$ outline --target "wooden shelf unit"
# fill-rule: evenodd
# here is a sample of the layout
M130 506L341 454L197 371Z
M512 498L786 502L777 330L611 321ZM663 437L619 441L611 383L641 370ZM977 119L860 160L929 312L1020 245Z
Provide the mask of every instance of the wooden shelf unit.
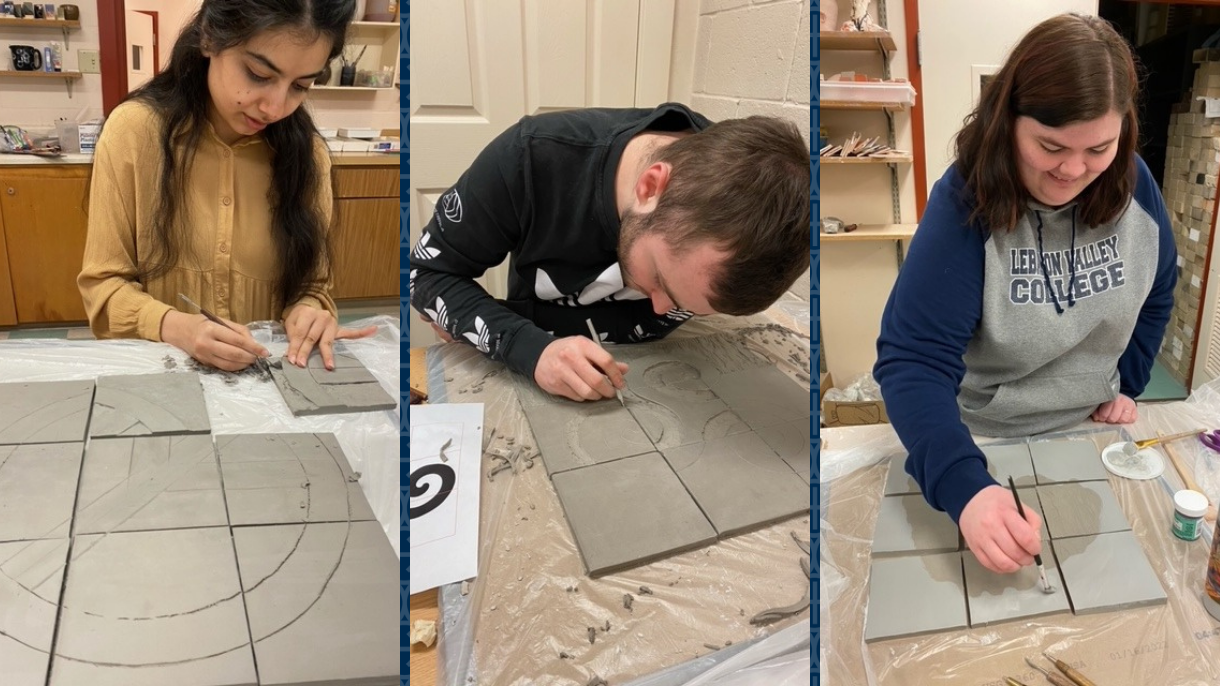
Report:
M826 157L819 157L821 164L896 164L909 163L913 162L913 158L909 155L890 155L882 157L838 157L834 156Z
M822 31L819 35L820 48L824 50L853 51L879 51L887 53L896 52L897 46L892 36L888 31L876 32L827 31Z
M857 101L821 100L819 104L822 110L848 110L881 111L896 112L907 110L907 103L891 102Z
M851 242L908 240L913 237L918 225L914 224L885 224L883 225L862 225L852 232L831 234L823 232L819 234L821 242Z

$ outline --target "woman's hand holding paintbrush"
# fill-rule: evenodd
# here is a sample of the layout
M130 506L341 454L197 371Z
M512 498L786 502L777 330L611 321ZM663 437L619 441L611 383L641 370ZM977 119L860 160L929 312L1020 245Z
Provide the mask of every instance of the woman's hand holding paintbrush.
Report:
M959 519L962 534L969 548L983 567L995 573L1006 574L1017 572L1024 567L1036 563L1034 555L1041 553L1041 532L1042 522L1036 511L1025 512L1014 503L1013 493L998 484L993 484L983 488L968 502Z

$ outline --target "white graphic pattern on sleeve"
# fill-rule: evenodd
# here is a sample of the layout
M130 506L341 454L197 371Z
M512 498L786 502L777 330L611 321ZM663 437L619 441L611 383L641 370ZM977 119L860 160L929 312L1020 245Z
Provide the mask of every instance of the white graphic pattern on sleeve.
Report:
M566 294L561 291L544 269L538 268L535 277L535 295L540 299L553 302L558 305L574 307L580 305L587 305L600 301L633 300L647 299L645 295L633 289L625 287L620 266L616 263L608 267L578 293Z
M449 331L449 320L446 306L442 298L438 297L435 304L435 309L431 309L425 308L425 312L435 324L445 331Z
M490 352L490 339L489 332L481 318L476 316L474 321L475 325L475 332L464 332L463 336L469 340L479 351L486 354Z
M409 299L413 300L414 286L418 270L412 269L409 273Z
M429 260L437 258L441 253L440 249L428 247L428 243L431 237L431 233L425 233L419 242L415 247L411 254L412 259L421 260Z
M441 209L446 219L456 224L461 222L463 217L462 204L459 194L455 188L446 193L441 199Z

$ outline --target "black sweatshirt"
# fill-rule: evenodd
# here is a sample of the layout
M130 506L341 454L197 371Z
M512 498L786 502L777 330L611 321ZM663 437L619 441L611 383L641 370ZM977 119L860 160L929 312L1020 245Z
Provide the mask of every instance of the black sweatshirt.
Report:
M631 343L663 337L692 316L681 309L656 316L649 298L624 286L617 253L620 225L616 205L615 178L624 149L631 138L644 131L702 131L712 122L682 105L670 103L651 109L581 109L527 117L497 137L442 197L409 259L411 305L458 340L475 345L482 353L531 378L544 348L558 337L590 334L585 320L590 318L605 343ZM473 280L510 255L507 300L495 300Z

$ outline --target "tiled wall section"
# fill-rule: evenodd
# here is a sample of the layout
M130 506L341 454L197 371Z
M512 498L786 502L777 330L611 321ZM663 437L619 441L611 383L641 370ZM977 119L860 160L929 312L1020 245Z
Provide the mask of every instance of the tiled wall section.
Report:
M803 1L703 0L700 9L691 105L713 120L760 115L781 117L791 120L799 126L805 138L809 141L810 63L809 5Z
M1206 270L1207 248L1211 241L1214 205L1220 161L1220 119L1207 119L1204 114L1204 103L1197 97L1220 98L1220 50L1196 51L1195 61L1199 63L1188 101L1177 106L1170 120L1163 194L1173 226L1179 257L1180 276L1175 295L1175 305L1159 358L1176 380L1189 387L1188 376L1197 341L1196 327Z

